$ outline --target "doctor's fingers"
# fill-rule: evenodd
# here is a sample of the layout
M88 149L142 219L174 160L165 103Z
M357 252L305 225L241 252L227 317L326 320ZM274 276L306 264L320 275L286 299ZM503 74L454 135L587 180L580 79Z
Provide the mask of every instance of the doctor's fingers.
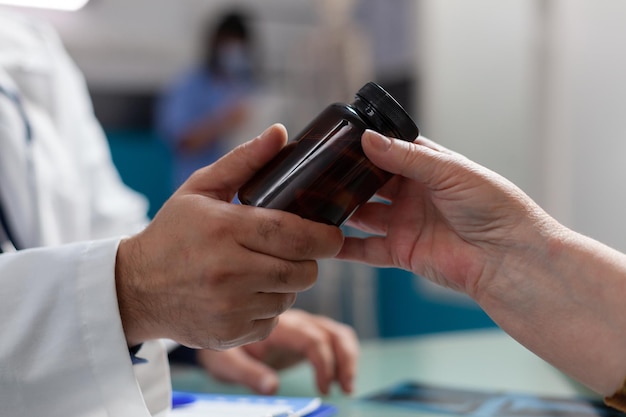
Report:
M343 234L339 228L303 219L296 215L276 210L251 207L243 207L242 231L234 237L239 244L253 251L289 260L306 260L330 258L336 255L343 243Z
M197 303L188 309L179 311L173 319L167 320L166 328L170 329L165 337L171 338L188 347L221 350L228 349L266 339L278 323L278 316L290 308L296 300L296 294L270 294L258 293L253 295L237 297L226 297L214 300L211 306L206 305L202 306Z
M315 284L318 273L318 267L317 262L312 260L302 261L290 261L254 252L248 252L245 258L238 261L232 259L231 270L221 277L217 277L218 281L229 277L238 277L230 281L226 281L226 285L232 285L236 291L247 292L274 293L284 294L304 291L310 288Z
M256 319L238 323L232 322L221 331L217 331L211 330L211 334L203 339L196 336L192 336L192 343L188 346L196 348L211 349L219 351L223 351L263 340L269 337L269 336L277 325L279 320L276 314L272 314L272 317L264 319ZM202 331L197 334L203 335Z
M264 323L273 327L279 322L272 322L293 306L297 297L295 293L265 293L259 292L247 296L243 294L238 297L225 297L214 301L212 306L199 307L192 312L198 317L205 317L207 321L211 321L218 317L220 318L219 324L225 340L234 340L240 335L259 333L256 327L264 328ZM257 341L268 336L269 333L257 336ZM247 342L253 341L250 338Z

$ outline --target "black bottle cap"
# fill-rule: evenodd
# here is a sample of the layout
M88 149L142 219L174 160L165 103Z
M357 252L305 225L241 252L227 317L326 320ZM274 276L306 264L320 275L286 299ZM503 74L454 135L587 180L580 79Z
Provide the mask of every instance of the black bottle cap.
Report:
M419 134L419 130L416 124L405 110L390 94L377 84L373 82L369 82L358 91L356 96L370 104L374 109L389 121L393 125L400 135L399 139L413 141Z

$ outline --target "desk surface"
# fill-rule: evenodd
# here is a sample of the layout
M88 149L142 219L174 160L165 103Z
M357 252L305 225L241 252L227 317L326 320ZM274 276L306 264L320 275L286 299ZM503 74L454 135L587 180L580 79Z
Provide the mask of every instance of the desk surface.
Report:
M354 395L350 397L343 396L337 389L323 400L337 406L339 410L338 416L347 417L393 417L416 416L415 411L360 400L364 395L387 388L400 382L409 380L457 388L512 390L518 392L565 396L589 392L530 352L499 330L459 332L407 339L367 341L363 343ZM203 392L248 393L244 388L220 384L212 380L202 371L195 369L177 369L172 370L172 380L174 389ZM308 365L304 364L281 373L281 384L280 395L297 396L316 396L313 374Z

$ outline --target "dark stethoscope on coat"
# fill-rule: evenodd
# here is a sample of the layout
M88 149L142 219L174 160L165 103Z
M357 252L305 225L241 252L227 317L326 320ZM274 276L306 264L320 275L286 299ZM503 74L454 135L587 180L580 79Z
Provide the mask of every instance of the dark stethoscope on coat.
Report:
M14 252L20 249L20 247L16 242L15 235L11 229L3 203L0 198L0 254L3 253ZM1 85L0 86L0 97L3 96L9 99L16 107L23 121L25 129L25 141L28 146L32 141L32 130L31 125L28 119L19 95L16 93L8 90Z

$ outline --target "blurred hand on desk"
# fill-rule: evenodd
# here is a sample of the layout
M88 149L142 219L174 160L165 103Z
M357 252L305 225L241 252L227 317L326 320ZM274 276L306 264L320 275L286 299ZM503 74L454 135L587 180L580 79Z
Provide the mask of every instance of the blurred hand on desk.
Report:
M315 370L317 387L322 394L327 394L332 383L337 381L345 393L352 393L353 385L359 351L358 341L352 328L325 317L310 314L302 310L292 309L281 315L277 326L267 339L256 343L225 351L202 350L197 353L198 362L214 377L224 382L240 383L261 394L273 394L279 389L278 370L297 364L304 360L308 360Z

